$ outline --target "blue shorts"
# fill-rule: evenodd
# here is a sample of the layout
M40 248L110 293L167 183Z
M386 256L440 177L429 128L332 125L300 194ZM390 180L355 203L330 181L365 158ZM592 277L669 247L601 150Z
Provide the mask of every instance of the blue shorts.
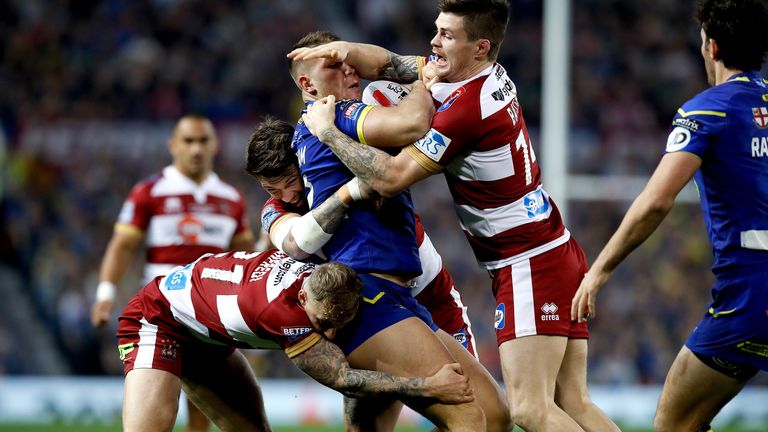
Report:
M684 344L697 355L712 357L741 366L748 366L763 370L768 370L768 269L744 269L717 276L717 280L712 290L713 300L710 304L707 312Z
M356 318L341 330L333 340L343 351L347 356L369 338L386 328L396 323L411 317L417 317L427 324L435 332L438 328L434 323L429 312L412 297L410 289L384 279L366 274L358 274L362 281L363 291L363 300L360 305Z

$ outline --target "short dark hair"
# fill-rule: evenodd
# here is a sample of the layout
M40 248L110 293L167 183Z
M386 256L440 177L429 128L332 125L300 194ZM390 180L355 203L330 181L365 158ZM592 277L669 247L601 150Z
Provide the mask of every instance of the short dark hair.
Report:
M495 61L497 57L504 38L509 17L509 6L506 0L438 0L438 12L453 14L463 18L464 27L469 40L488 39L492 45L487 56L490 61Z
M700 27L705 31L707 38L714 39L719 47L718 60L722 61L726 68L744 71L759 70L768 51L768 2L764 0L699 0L696 6L694 17Z
M334 33L327 31L313 31L305 35L291 47L291 51L300 48L309 47L313 47L336 41L342 40L339 36ZM288 62L288 68L292 75L294 62L289 57Z
M291 148L291 144L295 128L290 123L268 116L253 130L248 144L247 153L246 172L255 177L276 177L284 175L291 166L298 166L298 160Z
M329 262L315 268L308 280L310 289L315 300L322 304L327 318L337 322L351 318L357 311L362 294L362 282L354 270L347 265L337 262Z

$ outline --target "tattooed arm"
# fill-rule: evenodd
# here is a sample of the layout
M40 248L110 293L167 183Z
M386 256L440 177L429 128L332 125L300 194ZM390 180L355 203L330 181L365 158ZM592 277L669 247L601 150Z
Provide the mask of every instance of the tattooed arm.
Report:
M277 248L291 257L298 260L308 259L315 251L306 251L299 245L305 243L301 237L305 232L297 230L297 223L303 218L313 218L324 234L333 234L337 230L347 211L354 200L349 191L349 183L340 187L337 191L309 213L303 216L297 213L287 213L271 226L269 232L271 241ZM367 199L376 194L367 184L359 181L358 186L362 199Z
M349 397L382 396L434 398L443 403L450 404L470 402L474 399L473 392L466 377L462 373L459 364L446 364L431 377L398 377L382 372L357 369L351 368L340 348L325 338L321 340L304 352L291 359L295 365L315 380Z
M337 129L334 124L335 114L334 109L335 99L333 95L309 105L307 113L303 117L305 123L313 134L330 147L335 154L361 181L366 183L382 196L389 197L401 192L413 184L433 174L402 150L395 157L373 147L364 145L352 139Z
M376 45L356 43L341 41L337 41L314 47L297 48L286 56L295 61L300 61L321 58L327 58L334 61L345 62L353 66L362 78L371 80L384 79L404 83L409 83L419 79L420 66L417 56L405 56L396 54Z

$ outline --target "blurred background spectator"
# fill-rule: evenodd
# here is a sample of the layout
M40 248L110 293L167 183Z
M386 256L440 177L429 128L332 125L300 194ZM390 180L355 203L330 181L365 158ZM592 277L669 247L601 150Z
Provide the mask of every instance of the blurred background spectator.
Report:
M89 324L89 309L98 279L98 267L123 199L134 183L169 163L165 142L175 119L187 112L198 112L215 120L223 146L216 168L222 178L246 193L253 230L259 229L258 212L267 195L244 172L244 147L253 125L266 113L294 122L301 101L286 70L285 53L302 34L315 29L329 29L348 39L380 44L396 52L429 54L435 14L434 0L242 1L152 0L0 0L0 166L0 374L121 374L113 328L96 331ZM698 30L691 18L692 0L572 0L570 173L648 176L660 158L671 119L678 105L706 87ZM698 204L678 204L659 231L620 268L599 301L599 318L591 324L590 381L598 383L661 383L682 342L700 317L709 298L711 254ZM413 189L415 201L430 234L470 308L481 359L497 378L501 378L492 324L494 307L489 276L477 267L456 221L442 178L433 178ZM514 80L536 148L541 115L542 1L513 0L511 21L499 60ZM618 201L574 201L569 204L569 228L592 259L608 239L634 196ZM277 351L253 358L257 373L273 377L301 376ZM138 259L120 284L140 288L140 264ZM756 382L767 383L763 373Z

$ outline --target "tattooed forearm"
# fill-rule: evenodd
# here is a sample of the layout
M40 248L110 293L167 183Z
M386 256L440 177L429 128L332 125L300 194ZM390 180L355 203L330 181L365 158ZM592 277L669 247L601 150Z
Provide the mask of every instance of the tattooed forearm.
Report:
M390 52L388 61L380 71L380 78L405 83L410 83L418 79L418 73L417 56L403 56Z
M292 359L297 366L310 376L319 382L349 397L378 396L417 397L431 397L429 393L425 378L409 378L393 376L382 372L356 369L350 367L339 347L325 339L324 338L307 351Z
M363 145L359 143L335 128L329 128L320 132L319 139L331 148L334 153L358 178L383 195L389 181L388 175L392 156L374 147Z
M333 194L320 205L316 209L312 210L312 214L324 232L331 234L335 232L343 219L348 207L338 198L337 194Z

